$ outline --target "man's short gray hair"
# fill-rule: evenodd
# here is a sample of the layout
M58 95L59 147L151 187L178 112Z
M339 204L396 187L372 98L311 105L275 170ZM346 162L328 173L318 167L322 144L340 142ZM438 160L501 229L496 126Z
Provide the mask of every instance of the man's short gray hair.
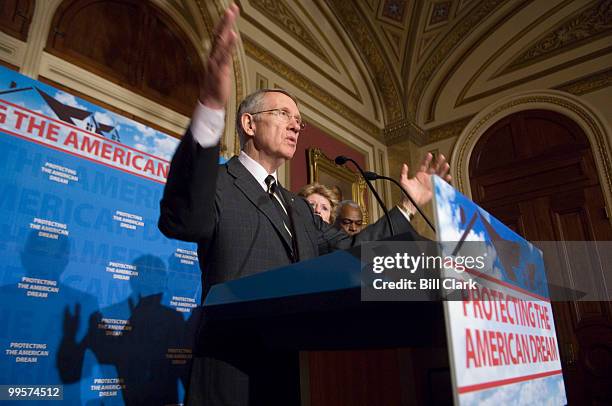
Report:
M340 218L341 211L344 206L349 206L359 210L361 213L361 208L359 204L352 200L344 200L340 202L339 202L336 209L336 219Z
M263 109L263 99L266 93L281 93L286 95L292 99L298 105L296 98L286 90L277 88L274 89L270 88L265 89L260 89L246 96L240 104L236 113L235 123L240 142L241 149L243 148L247 139L247 135L242 127L241 118L244 113L251 113L259 111Z

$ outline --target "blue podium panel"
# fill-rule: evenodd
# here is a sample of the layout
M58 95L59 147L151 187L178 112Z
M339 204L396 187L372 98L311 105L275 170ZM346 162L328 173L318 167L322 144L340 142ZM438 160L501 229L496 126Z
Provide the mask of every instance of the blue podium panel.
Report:
M286 297L338 291L349 289L359 289L361 282L361 262L359 257L354 255L349 251L338 251L333 253L285 267L231 281L213 286L206 297L204 305L206 307L282 298Z
M231 349L233 345L243 347L245 342L252 342L275 348L287 350L391 348L406 346L430 346L433 342L444 342L444 331L442 306L440 302L378 302L361 300L361 271L360 246L348 251L339 251L313 259L213 286L208 293L204 305L206 338L197 345L207 348ZM238 343L233 337L240 337Z

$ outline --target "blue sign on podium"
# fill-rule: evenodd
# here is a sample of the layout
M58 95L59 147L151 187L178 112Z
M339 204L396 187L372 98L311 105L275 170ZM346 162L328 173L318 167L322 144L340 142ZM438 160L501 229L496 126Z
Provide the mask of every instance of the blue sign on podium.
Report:
M483 269L463 269L459 272L451 267L441 270L444 276L467 280L477 280L476 287L462 291L462 300L446 300L444 304L447 338L456 405L505 404L529 405L534 404L563 405L567 404L558 346L542 252L460 193L442 179L434 177L434 207L438 236L443 256L459 256L462 246L469 246L470 242L477 242L480 252L487 260Z

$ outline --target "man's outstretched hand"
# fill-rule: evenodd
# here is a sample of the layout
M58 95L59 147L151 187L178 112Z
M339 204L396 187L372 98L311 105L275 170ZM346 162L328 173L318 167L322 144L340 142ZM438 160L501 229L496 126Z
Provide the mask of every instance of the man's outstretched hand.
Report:
M408 165L404 163L401 170L400 183L404 189L414 200L419 207L429 202L433 197L433 188L431 175L437 175L449 182L452 179L449 173L450 165L446 162L446 158L442 154L438 155L437 159L433 161L432 153L428 153L424 158L418 170L412 178L408 177L409 170ZM405 196L400 203L408 212L414 213L415 209L410 201Z
M225 108L231 89L231 80L230 75L232 64L232 55L237 38L237 33L232 28L239 13L239 7L235 4L231 4L226 10L223 16L215 28L213 44L207 60L206 71L202 87L200 90L200 102L207 107L214 109L220 109Z

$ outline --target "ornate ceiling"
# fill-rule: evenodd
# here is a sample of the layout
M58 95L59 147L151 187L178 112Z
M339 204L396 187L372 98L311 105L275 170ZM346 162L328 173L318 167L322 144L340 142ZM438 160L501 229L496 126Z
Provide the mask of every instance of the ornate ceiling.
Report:
M284 76L291 84L371 133L378 127L383 129L378 135L388 144L407 138L420 145L451 135L484 106L501 97L522 89L555 88L577 93L591 91L611 84L612 0L560 0L423 0L419 1L397 0L243 0L240 28L246 55L272 71Z
M234 65L235 83L232 104L257 87L284 87L296 94L308 118L333 134L350 134L378 148L405 140L421 145L458 135L467 122L485 107L506 96L533 89L556 89L579 95L596 92L612 85L612 0L237 0L242 11L238 24L240 37ZM48 74L46 66L50 63L43 51L49 22L62 0L11 0L12 5L33 14L28 44L22 42L16 21L1 19L3 26L14 30L1 36L0 59L29 75ZM224 10L227 0L151 0L183 30L202 58L206 56L214 24Z

